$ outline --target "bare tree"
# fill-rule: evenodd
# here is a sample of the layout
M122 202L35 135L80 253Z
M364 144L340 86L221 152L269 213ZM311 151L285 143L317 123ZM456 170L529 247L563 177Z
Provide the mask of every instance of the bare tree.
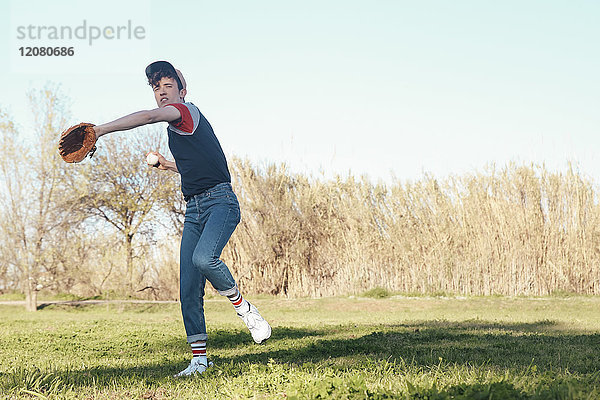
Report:
M141 128L131 132L123 132L102 138L98 146L98 150L87 167L78 169L80 176L73 181L87 181L87 192L82 192L78 198L78 206L89 218L104 221L121 235L126 255L126 281L128 292L132 293L137 280L134 274L136 267L142 268L137 277L143 277L147 263L135 263L136 259L146 254L145 246L161 234L154 231L161 216L159 204L164 204L177 189L176 176L172 173L151 168L145 162L145 156L148 151L155 150L165 152L166 145L165 134L155 129ZM135 240L140 236L147 240Z
M44 276L49 265L53 242L49 240L54 229L62 224L64 194L61 189L63 176L60 159L56 151L57 134L65 124L65 107L55 89L48 87L42 90L29 92L28 97L34 121L33 137L31 139L35 152L25 146L25 140L7 114L2 114L0 148L3 161L0 166L0 173L4 181L5 189L0 197L3 215L1 227L2 235L0 246L5 260L18 276L20 289L26 294L27 311L37 310L37 293L44 284Z

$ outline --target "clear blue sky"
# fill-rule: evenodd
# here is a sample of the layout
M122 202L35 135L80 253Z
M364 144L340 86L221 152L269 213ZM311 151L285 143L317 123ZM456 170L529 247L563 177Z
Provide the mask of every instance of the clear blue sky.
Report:
M401 179L417 179L424 171L440 176L480 170L488 163L503 165L510 161L544 163L551 169L564 169L568 160L578 163L582 172L597 180L600 173L598 153L600 118L600 52L600 2L594 1L248 1L52 1L4 1L0 7L3 89L0 93L0 106L11 112L25 127L32 122L27 120L26 89L42 87L46 82L58 82L72 103L72 122L85 121L101 123L138 110L156 107L151 92L144 79L143 70L150 61L166 58L183 71L188 83L188 100L197 104L212 124L227 154L246 156L255 161L286 161L293 170L316 174L323 169L327 174L352 172L387 181L392 174ZM128 23L144 27L144 40L98 40L91 46L84 40L59 40L17 39L17 27L30 24L41 26L81 25L84 19L88 25L103 27ZM20 57L18 47L46 44L75 46L76 57Z

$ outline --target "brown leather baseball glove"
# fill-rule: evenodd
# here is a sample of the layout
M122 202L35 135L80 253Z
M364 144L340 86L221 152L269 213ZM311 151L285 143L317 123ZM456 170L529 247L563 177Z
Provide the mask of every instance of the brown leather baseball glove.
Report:
M68 163L76 163L81 161L89 154L90 158L96 150L96 134L93 128L95 124L87 123L81 123L65 130L61 135L58 148L60 154L64 161Z

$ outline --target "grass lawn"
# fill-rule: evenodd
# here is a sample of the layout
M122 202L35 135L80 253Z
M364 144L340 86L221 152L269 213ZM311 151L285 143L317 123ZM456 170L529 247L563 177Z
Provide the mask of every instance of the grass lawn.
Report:
M0 305L0 398L145 399L303 398L372 399L600 399L600 297L577 297L559 298L384 298L342 298L289 300L260 298L253 301L274 327L272 338L264 345L256 345L228 302L219 298L206 301L206 314L209 331L208 355L215 365L204 374L193 378L172 378L173 374L186 367L191 357L177 304L48 305L36 313L26 313L22 306Z

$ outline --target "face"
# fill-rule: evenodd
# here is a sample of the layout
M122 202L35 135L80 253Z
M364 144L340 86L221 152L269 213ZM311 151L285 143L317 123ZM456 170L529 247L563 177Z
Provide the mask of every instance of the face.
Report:
M177 82L172 78L163 77L153 89L156 102L159 107L163 107L168 104L179 103L183 102L183 98L185 97L186 91L185 89L179 90L178 87Z

